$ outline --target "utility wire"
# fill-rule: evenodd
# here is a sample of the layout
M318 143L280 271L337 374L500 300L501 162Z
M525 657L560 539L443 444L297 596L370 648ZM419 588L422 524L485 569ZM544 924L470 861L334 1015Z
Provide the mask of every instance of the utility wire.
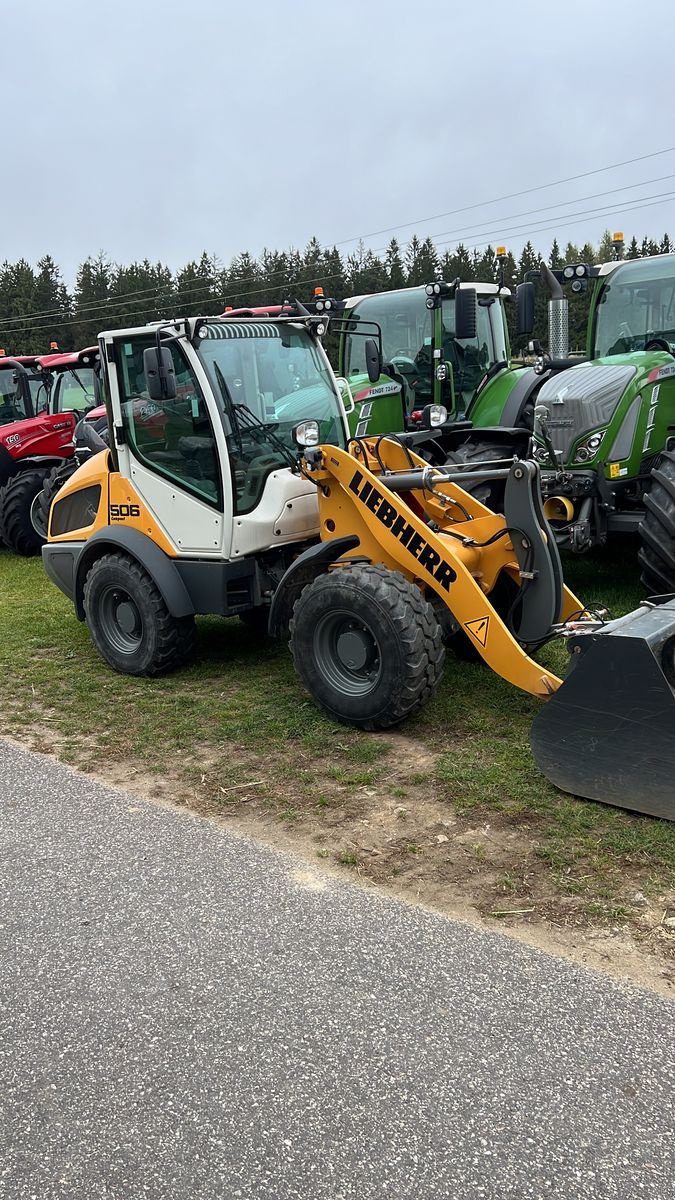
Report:
M592 199L675 178L675 173L627 185L571 200L524 211L471 226L465 226L449 231L438 232L430 236L436 245L443 246L456 239L474 238L482 234L488 236L483 227L490 224L500 226L489 231L489 236L498 237L528 229L533 233L543 232L544 228L537 230L534 226L541 225L541 220L523 227L508 228L507 223L522 216L548 212ZM88 314L94 315L99 311L108 313L126 305L138 298L147 298L148 302L165 296L167 287L166 283L132 291L118 300L113 297L90 302L79 308L70 320L75 320ZM62 317L62 309L36 311L25 317L11 317L2 325L2 329L10 331L43 318ZM561 213L555 222L583 215L611 215L614 209L619 208L622 213L634 210L621 207L625 203L620 201L615 205L569 214ZM265 287L247 295L259 295L277 285L273 281L278 278L282 283L288 279L286 271L280 269L268 275ZM635 197L635 208L646 207L640 202L672 197L672 192L659 194L655 197ZM188 289L190 297L211 291L213 284L203 284L198 287ZM375 255L384 254L389 247L383 246L369 252ZM482 242L466 248L475 249L490 243ZM340 278L338 274L321 277L325 279ZM548 223L544 229L553 227ZM316 281L307 279L307 284ZM437 241L443 237L446 241Z
M506 224L522 216L532 216L538 212L547 212L607 196L613 196L617 192L631 191L636 187L644 187L671 179L675 179L675 174L655 176L657 178L642 180L636 184L625 184L600 192L593 192L586 196L580 196L572 200L559 200L554 204L543 205L535 209L526 209L507 216L493 218L489 221L479 222L477 226L462 226L457 229L443 230L430 235L432 240L443 238L451 240L455 238L471 238L483 230L487 223L494 227L498 222L498 229L494 229L494 236L519 231L506 229ZM113 298L98 300L91 300L88 305L78 308L77 316L102 310L108 312L137 298L156 299L166 294L167 284L161 283L149 288L139 288L126 293L119 303ZM10 329L12 325L22 323L26 320L36 320L42 317L62 317L62 308L45 308L40 311L31 313L29 317L8 318L7 323L1 328ZM268 287L274 287L275 277L284 282L288 277L287 272L281 268L267 275ZM191 295L210 290L211 284L202 284L196 288L190 288ZM388 247L383 245L370 253L376 254L386 253ZM651 197L640 197L636 200L651 199ZM447 240L436 244L447 245ZM606 211L608 216L611 210L610 206ZM662 193L663 198L671 193ZM562 219L569 214L561 214ZM585 174L596 174L591 171ZM485 241L478 245L486 245ZM537 191L537 187L530 190ZM475 208L480 205L471 205ZM547 187L553 185L541 185Z
M426 223L491 205L553 187L630 165L667 154L675 151L675 146L663 149L606 166L581 173L542 185L525 189L499 197L454 209L443 213L413 221L406 222L369 233L335 242L335 246L345 245L353 242L394 232L401 229L419 226Z
M156 289L145 289L130 293L118 300L100 300L79 309L70 316L63 318L61 308L53 311L54 316L62 316L60 321L40 319L49 316L49 310L20 317L14 316L0 325L2 335L30 327L33 331L66 328L81 319L92 320L99 314L103 320L119 309L126 309L130 303L137 303L136 297L147 296L147 302L141 306L140 311L129 315L139 318L146 312L153 314L158 306L152 302L164 297L167 289L163 286ZM491 239L466 246L467 251L477 250L491 244L492 237L516 233L524 229L534 234L555 228L565 229L591 215L600 216L625 214L661 203L664 197L670 198L675 196L675 192L660 193L654 198L642 197L636 199L636 203L624 206L622 202L602 208L584 210L579 213L562 214L558 217L508 229L501 227L483 235ZM205 284L189 290L189 299L170 301L170 316L187 307L194 307L194 297L204 294L212 294L212 284ZM290 291L297 285L281 272L274 272L263 287L254 289L246 293L250 298L269 294L270 288L278 287L271 280L277 273L283 278L286 289ZM342 272L331 274L322 274L301 282L308 287L314 283L323 283L344 277ZM434 243L439 247L457 239L456 234L447 241ZM375 256L386 251L387 246L370 252ZM470 231L464 237L472 236Z

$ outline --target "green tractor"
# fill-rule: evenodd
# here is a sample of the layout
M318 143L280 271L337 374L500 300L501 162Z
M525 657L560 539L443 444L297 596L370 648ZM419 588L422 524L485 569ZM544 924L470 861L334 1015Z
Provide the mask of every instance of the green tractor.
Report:
M543 267L542 274L550 289L549 330L552 360L567 361L567 314L563 286L569 281L578 285L593 280L587 335L587 359L558 373L543 358L535 369L547 375L536 394L533 454L540 465L545 508L561 547L579 553L606 544L609 534L638 533L641 580L648 590L659 595L675 591L675 254L613 261L591 268L584 264L570 264L555 274Z
M544 265L540 275L549 292L549 354L539 353L533 368L516 369L510 364L505 309L510 296L497 286L435 284L347 301L346 316L382 325L383 377L405 390L408 427L416 410L429 403L445 405L451 421L433 432L437 458L483 476L466 483L475 496L497 510L503 505L503 485L490 479L486 467L531 449L539 464L546 514L561 548L578 554L606 544L610 533L639 534L641 578L652 593L675 593L675 254L635 260L619 259L594 267L574 262L553 273ZM566 285L576 292L592 286L586 359L569 357ZM339 369L349 381L356 401L362 394L364 363L363 338L350 331L347 319L341 337ZM526 336L533 331L535 285L528 281L517 288L518 333ZM472 303L477 317L472 330Z
M493 424L486 419L476 419L476 413L497 413L496 429L484 432L492 450L511 454L512 435L502 428L499 416L509 408L508 399L516 390L519 413L523 377L535 379L531 370L511 368L506 305L514 300L507 288L496 284L461 283L457 280L351 298L340 307L340 320L331 322L331 330L340 334L338 371L349 383L358 413L357 437L400 429L420 432L418 442L423 441L428 407L445 410L446 422L434 431L441 459L465 443L474 425ZM369 356L375 339L381 351L380 372L376 381ZM391 397L388 407L383 403L385 395ZM528 438L520 436L525 447Z

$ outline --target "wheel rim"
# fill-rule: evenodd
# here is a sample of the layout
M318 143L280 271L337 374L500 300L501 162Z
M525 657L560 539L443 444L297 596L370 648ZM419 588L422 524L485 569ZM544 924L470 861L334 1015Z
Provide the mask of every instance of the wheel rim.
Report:
M101 595L99 609L99 623L101 631L110 645L119 652L129 654L137 650L142 640L143 628L140 612L132 596L124 589L118 586L110 586Z
M30 513L30 518L31 524L36 534L45 540L47 539L47 529L46 524L40 503L40 492L31 502Z
M325 615L316 625L313 639L314 657L317 666L329 684L344 695L356 697L367 695L376 688L382 674L382 662L379 644L370 626L361 618L357 618L350 611L338 610Z

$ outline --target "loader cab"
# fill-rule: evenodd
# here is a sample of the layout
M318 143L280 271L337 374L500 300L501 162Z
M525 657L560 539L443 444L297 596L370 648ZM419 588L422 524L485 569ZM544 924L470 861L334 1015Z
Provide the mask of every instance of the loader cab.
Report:
M429 403L442 404L453 418L464 416L481 382L489 370L502 362L506 365L509 355L507 328L502 297L508 294L503 290L499 295L497 285L473 284L461 285L475 289L477 296L476 332L474 337L458 337L454 296L448 294L436 308L427 307L427 291L423 286L347 300L345 317L378 323L381 328L383 361L392 368L391 377L401 381L406 419ZM354 383L366 372L364 339L355 325L351 332L346 322L340 348L340 372ZM442 360L446 371L438 370Z
M336 381L320 342L303 321L286 318L255 319L226 317L201 319L102 335L101 344L109 370L110 402L115 436L113 449L121 477L130 478L168 535L176 553L202 553L228 557L253 553L315 531L318 521L315 488L293 472L299 455L291 431L305 418L319 421L322 441L345 445L348 434L344 409ZM147 374L146 353L159 345L170 353L170 380L163 396Z

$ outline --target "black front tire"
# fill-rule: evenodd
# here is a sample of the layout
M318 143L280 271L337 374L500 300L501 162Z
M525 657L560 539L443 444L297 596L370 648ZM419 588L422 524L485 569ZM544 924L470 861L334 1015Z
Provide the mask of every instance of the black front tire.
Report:
M637 556L641 570L641 582L651 595L675 593L675 453L664 451L657 467L652 470L650 487L645 497L645 515L639 526L640 548Z
M192 654L195 637L195 625L193 616L176 618L171 615L156 585L139 563L123 554L114 553L103 556L93 564L86 577L84 589L85 618L95 647L107 663L117 672L138 676L155 676L173 671L182 665Z
M45 540L34 530L31 518L31 508L35 498L42 489L47 472L44 469L22 471L11 478L3 490L0 508L0 538L13 552L26 557L38 555Z
M434 695L442 674L444 651L441 629L433 610L417 587L398 573L380 566L358 564L321 575L304 589L294 607L291 625L291 646L296 670L313 698L337 720L370 731L394 726L415 712Z
M507 459L513 456L508 446L502 443L486 440L469 440L448 454L445 466L472 471L478 463ZM496 513L504 513L505 481L501 479L491 482L490 480L468 483L465 489L469 494Z

